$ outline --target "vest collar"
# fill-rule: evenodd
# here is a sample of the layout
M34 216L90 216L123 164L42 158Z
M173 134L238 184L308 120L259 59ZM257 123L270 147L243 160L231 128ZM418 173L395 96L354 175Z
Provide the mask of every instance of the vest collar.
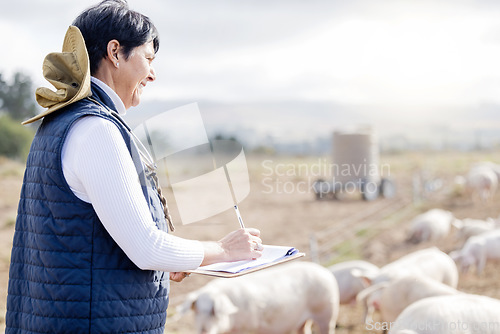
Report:
M115 105L112 100L109 96L99 85L94 82L91 82L91 89L92 93L91 98L92 98L99 102L99 103L104 105L114 111L117 112L116 106Z
M100 80L94 77L91 77L91 82L95 84L104 91L108 97L112 100L112 104L116 107L111 109L115 110L120 116L124 116L126 113L126 109L122 101L115 91L112 90L107 84Z

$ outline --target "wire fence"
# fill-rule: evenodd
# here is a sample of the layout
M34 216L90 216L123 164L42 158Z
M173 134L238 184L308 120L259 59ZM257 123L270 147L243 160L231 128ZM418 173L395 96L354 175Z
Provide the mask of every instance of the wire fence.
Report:
M415 209L412 202L400 198L389 201L385 200L378 205L368 210L362 211L357 214L352 215L321 231L316 231L310 234L309 247L310 245L310 256L312 261L322 264L327 264L334 261L338 258L354 252L369 239L381 231L403 220L414 213Z

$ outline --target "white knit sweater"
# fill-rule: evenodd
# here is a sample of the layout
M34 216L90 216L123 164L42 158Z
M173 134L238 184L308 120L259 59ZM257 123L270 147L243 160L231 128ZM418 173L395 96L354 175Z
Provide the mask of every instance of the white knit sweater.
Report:
M141 188L134 165L120 131L113 123L100 117L88 116L80 119L71 127L62 149L62 163L64 176L71 189L78 198L92 204L99 218L108 232L118 245L139 268L175 272L198 268L203 259L204 253L202 242L180 238L159 230L153 221ZM117 94L101 81L92 78L93 82L103 88L113 101L122 116L125 112L125 108Z

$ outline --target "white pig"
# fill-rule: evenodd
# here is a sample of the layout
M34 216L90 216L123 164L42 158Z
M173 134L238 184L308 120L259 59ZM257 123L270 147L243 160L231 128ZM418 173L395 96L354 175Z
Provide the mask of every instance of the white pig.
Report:
M338 263L327 268L334 274L339 287L340 304L355 304L357 294L366 287L360 275L376 275L380 269L376 265L362 260L355 260L351 261L347 261Z
M487 260L500 260L500 230L494 230L492 231L483 233L469 238L460 250L451 252L450 255L455 261L459 263L460 269L462 273L466 273L472 265L476 267L477 275L480 275L486 265Z
M450 256L440 250L436 247L430 247L410 253L380 268L379 272L374 275L362 275L362 277L369 286L380 282L387 281L400 277L410 275L424 275L450 286L456 288L458 283L458 272L456 264Z
M409 305L418 300L432 296L457 294L459 291L449 286L423 275L410 276L405 276L389 281L379 283L368 288L362 291L358 294L358 299L367 304L369 311L365 320L367 324L373 322L373 314L376 310L380 312L380 321L385 322L391 322L395 321L398 315Z
M378 274L374 275L361 275L367 285L374 285L385 282L389 282L396 279L407 276L412 276L416 277L420 275L426 276L437 281L452 287L456 288L458 284L458 270L456 264L450 256L435 247L431 247L414 252L406 255L380 268ZM370 319L370 315L375 311L374 306L367 302L367 300L360 297L357 301L363 304L365 310L364 317L364 321Z
M449 211L438 209L433 209L416 216L412 221L408 232L408 236L407 240L413 243L418 243L433 240L438 240L447 236L451 228L451 223L453 222L454 218L453 214Z
M498 185L498 179L497 175L491 168L483 166L476 166L472 167L466 176L466 182L465 187L468 194L472 197L473 201L481 200L483 202L491 200L497 189Z
M339 310L339 295L337 282L329 270L315 263L302 261L296 261L231 279L215 279L203 287L189 294L183 304L177 310L182 313L190 309L194 310L198 333L208 334L225 333L246 333L265 334L298 332L303 334L311 320L316 324L320 334L329 334L334 333Z
M477 235L494 230L498 228L497 222L492 218L488 218L485 220L474 219L468 218L460 220L456 219L452 224L456 229L457 231L456 233L457 239L466 240L472 236Z
M469 294L456 294L458 295L441 296L425 298L410 305L400 314L394 323L391 323L389 334L468 334L472 333L491 334L496 334L500 333L500 300L494 299L489 297Z

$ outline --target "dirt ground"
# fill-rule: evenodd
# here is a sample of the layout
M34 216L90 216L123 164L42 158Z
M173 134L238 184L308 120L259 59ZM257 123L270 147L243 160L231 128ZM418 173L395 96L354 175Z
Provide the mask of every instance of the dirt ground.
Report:
M500 194L496 195L492 202L484 203L473 203L469 199L457 196L453 182L455 176L465 171L475 161L500 159L500 155L490 151L471 154L421 154L388 156L381 160L390 167L390 176L397 184L397 196L392 199L379 198L371 202L362 201L357 193L341 200L316 200L309 188L318 177L317 165L325 163L324 158L284 157L249 157L251 188L250 194L239 206L246 226L260 229L264 243L293 246L306 253L305 261L311 261L310 237L363 212L370 212L387 203L399 201L406 203L404 215L393 214L364 228L368 232L351 235L348 240L353 246L340 257L331 256L323 265L329 265L344 259L364 259L380 266L418 249L435 246L446 252L459 248L461 244L451 235L437 244L426 243L417 245L405 243L405 231L412 216L427 209L437 207L449 210L458 218L477 218L498 217L500 213ZM0 160L0 268L0 331L5 327L4 321L9 258L20 186L23 166L4 160ZM180 283L172 282L166 333L194 334L193 317L188 315L178 320L173 320L176 305L182 302L185 295L211 281L211 277L194 274ZM239 226L232 209L204 221L187 225L177 224L175 235L200 240L217 240ZM471 273L460 277L459 290L500 298L500 273L495 264L489 263L480 278ZM336 333L370 333L361 322L362 311L360 306L341 306ZM416 175L422 180L428 180L428 188L434 190L424 194L414 192ZM176 220L175 205L170 197L171 209ZM350 224L343 231L350 229Z

